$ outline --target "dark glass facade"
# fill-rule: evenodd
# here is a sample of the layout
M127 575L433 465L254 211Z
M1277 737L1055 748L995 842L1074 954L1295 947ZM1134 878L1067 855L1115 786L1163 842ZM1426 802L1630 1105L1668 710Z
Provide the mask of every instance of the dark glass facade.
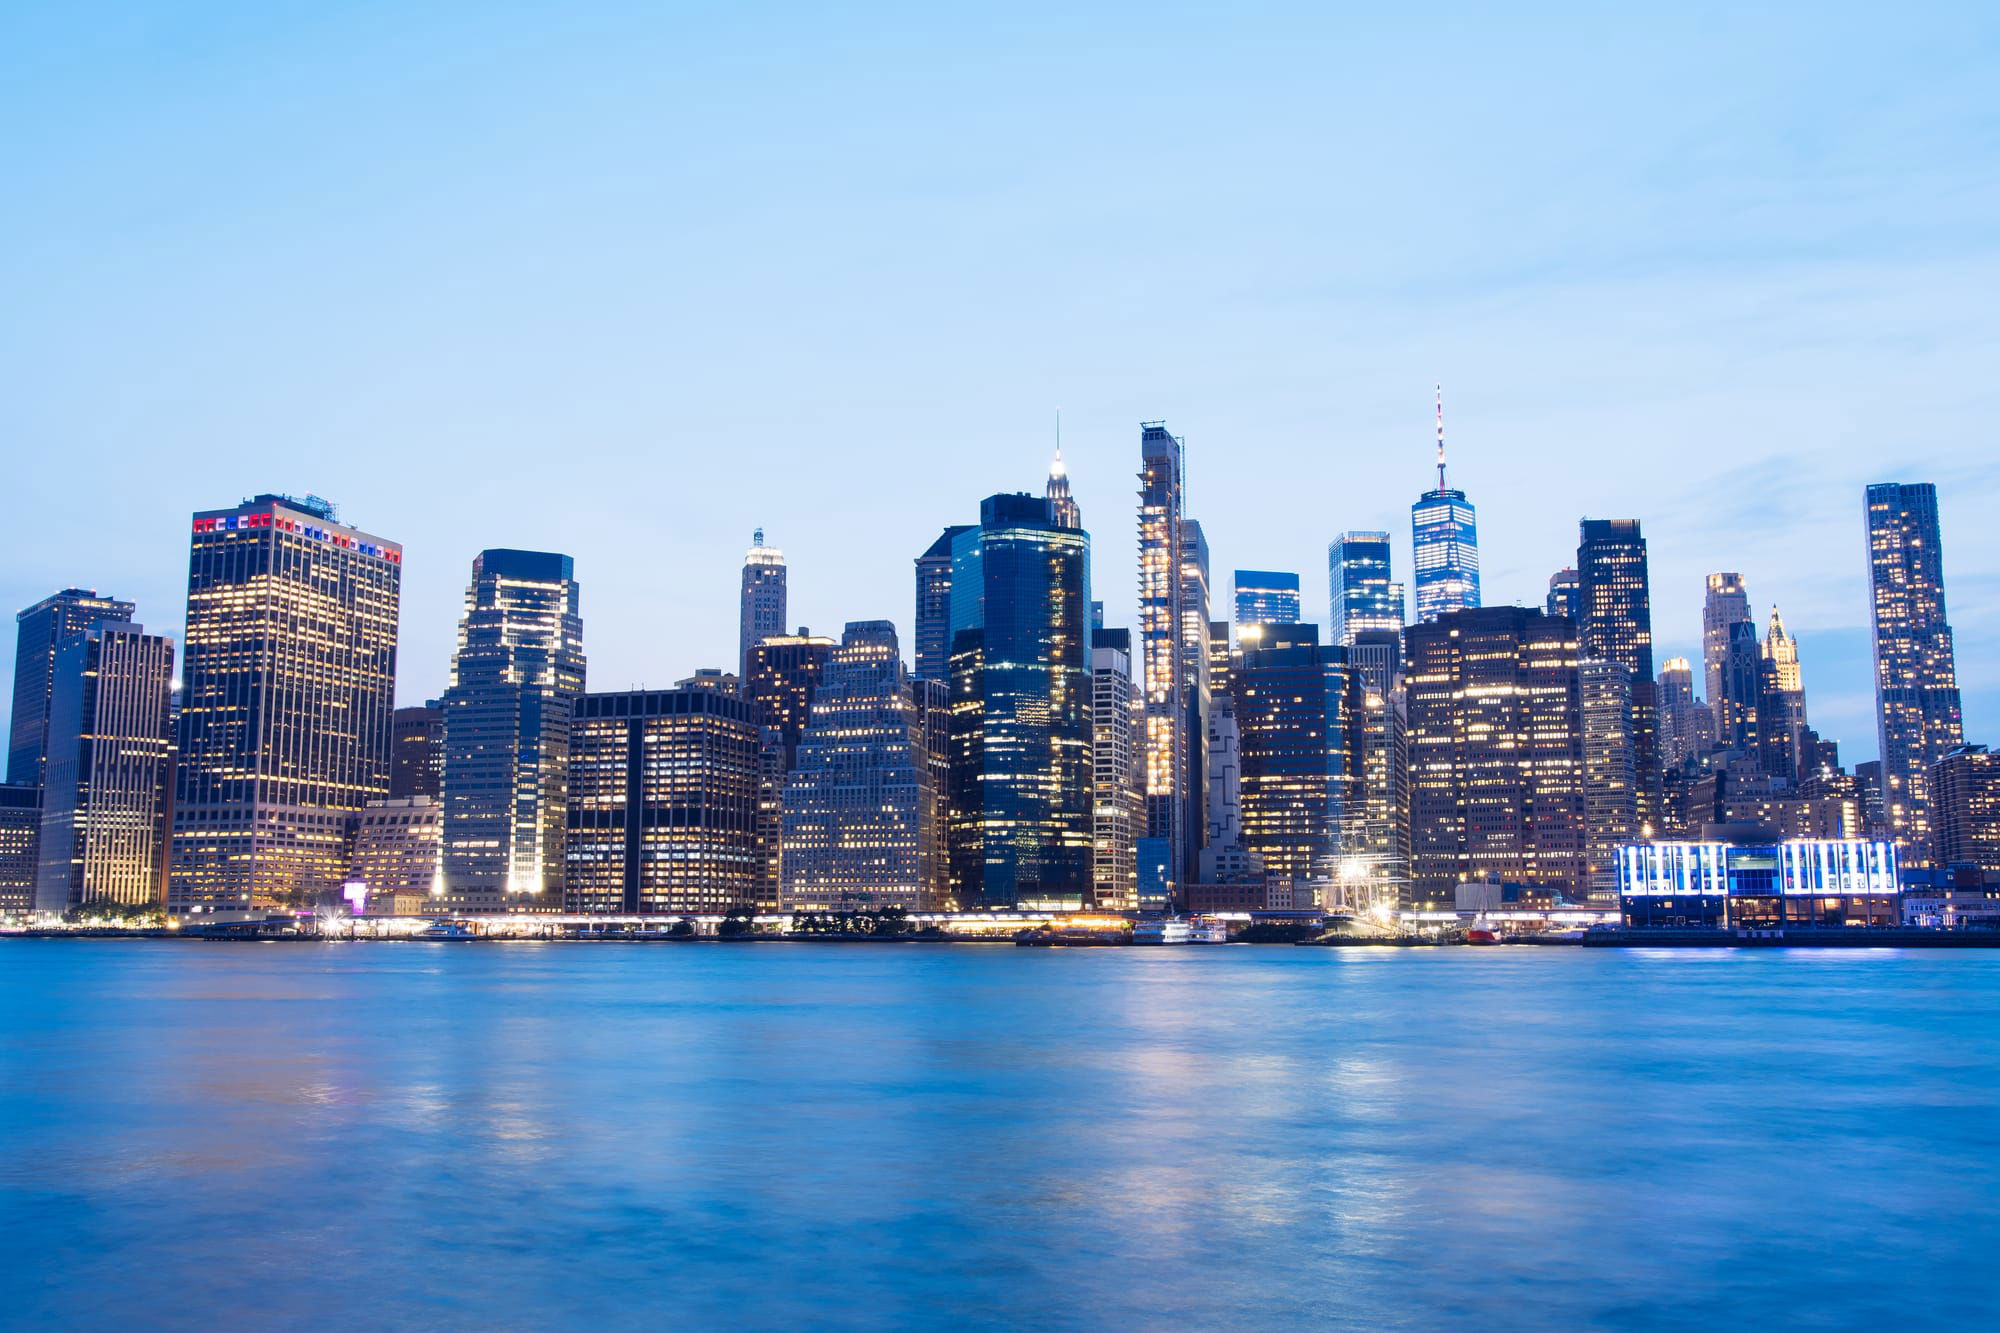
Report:
M1003 493L983 502L980 525L960 533L953 545L951 692L952 769L949 854L951 892L961 907L1011 906L1024 902L1088 902L1092 893L1091 648L1088 533L1057 525L1046 497Z
M444 766L443 713L441 701L424 705L396 709L394 713L391 759L390 799L404 799L420 795L436 799L441 796Z
M1331 882L1337 872L1343 829L1355 797L1355 771L1348 758L1355 686L1343 648L1319 644L1314 624L1268 625L1257 646L1244 648L1233 671L1233 695L1240 740L1240 798L1243 847L1262 861L1266 875L1293 881Z
M1659 713L1653 655L1647 546L1637 520L1582 520L1576 568L1579 613L1577 621L1580 657L1616 663L1626 670L1629 688L1628 729L1634 782L1634 810L1640 831L1656 830L1661 822Z
M55 654L62 643L105 621L131 621L135 604L98 595L94 590L73 588L56 593L17 613L17 645L6 782L38 786L42 782L46 751L46 730L52 690Z
M968 530L967 525L954 525L944 529L939 538L915 560L914 675L924 679L944 681L948 675L951 638L952 546L960 534Z
M1240 638L1245 628L1251 626L1295 624L1301 619L1300 580L1298 574L1273 571L1239 569L1233 572L1234 624Z
M758 868L755 839L757 738L745 701L720 691L693 689L584 695L573 710L564 899L568 911L591 913L668 913L713 912L754 904Z
M1380 531L1356 531L1341 533L1327 548L1330 597L1330 640L1340 646L1352 646L1362 634L1374 631L1400 632L1405 622L1404 588L1392 579L1392 553L1389 533Z

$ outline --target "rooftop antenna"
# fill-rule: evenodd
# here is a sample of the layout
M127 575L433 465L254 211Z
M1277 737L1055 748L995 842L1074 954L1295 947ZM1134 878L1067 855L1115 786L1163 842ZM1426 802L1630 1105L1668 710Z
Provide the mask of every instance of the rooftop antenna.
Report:
M1447 489L1446 476L1443 405L1441 383L1435 386L1436 397L1437 466L1439 482L1438 490L1442 492Z

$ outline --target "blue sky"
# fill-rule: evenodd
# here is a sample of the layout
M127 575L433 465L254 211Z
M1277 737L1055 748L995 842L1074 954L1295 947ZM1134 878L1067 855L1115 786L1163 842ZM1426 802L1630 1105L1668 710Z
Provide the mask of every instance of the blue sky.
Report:
M911 557L992 491L1040 486L1056 409L1112 623L1131 616L1137 421L1162 417L1188 441L1192 513L1206 525L1221 589L1233 567L1301 570L1312 615L1325 617L1324 545L1343 528L1389 528L1407 572L1408 504L1429 481L1431 384L1445 383L1454 478L1480 506L1487 601L1539 601L1549 572L1572 561L1579 516L1642 518L1649 538L1659 655L1693 648L1705 572L1741 569L1762 617L1776 600L1800 640L1813 719L1853 760L1873 754L1860 489L1871 479L1937 480L1969 734L2000 742L2000 557L1992 426L2000 407L2000 11L1989 5L1730 7L1344 10L1331 6L286 5L9 7L0 18L0 163L11 201L0 213L0 419L12 492L0 594L16 607L70 583L136 598L149 625L179 632L188 512L269 488L333 496L349 521L407 544L401 695L413 702L441 688L470 557L483 546L545 547L577 557L593 687L659 684L734 657L736 571L754 525L788 553L795 624L889 617L909 636Z

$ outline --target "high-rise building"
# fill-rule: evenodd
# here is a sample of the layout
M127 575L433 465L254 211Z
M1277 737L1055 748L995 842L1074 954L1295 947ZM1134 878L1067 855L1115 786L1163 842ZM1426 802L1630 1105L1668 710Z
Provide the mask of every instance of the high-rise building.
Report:
M1626 670L1625 688L1630 714L1625 730L1631 746L1630 767L1634 782L1635 833L1649 838L1660 823L1660 754L1658 709L1654 671L1647 548L1638 520L1582 520L1577 558L1579 651L1582 658L1615 662ZM1599 887L1608 895L1612 891L1615 868L1606 856Z
M1787 632L1777 607L1773 605L1763 646L1759 675L1758 736L1761 763L1767 773L1798 782L1810 767L1802 762L1807 720L1806 704L1796 639Z
M755 840L758 736L745 701L714 689L586 693L576 703L571 742L565 907L573 912L626 914L712 912L753 905L758 869Z
M1408 895L1410 854L1408 741L1402 688L1384 692L1371 685L1368 672L1350 663L1357 679L1349 728L1349 760L1356 777L1345 830L1338 874L1342 895L1351 909L1404 905ZM1366 644L1366 639L1348 650L1350 658Z
M1932 850L1929 780L1931 767L1963 740L1952 631L1946 613L1937 494L1932 483L1869 485L1865 504L1869 549L1883 805L1891 838L1898 843L1905 866L1927 866Z
M381 914L417 915L444 894L442 856L443 806L438 799L425 793L371 802L354 816L349 881L364 885L372 912Z
M1724 628L1725 637L1720 659L1719 693L1714 700L1717 723L1717 742L1723 748L1753 755L1761 755L1759 706L1764 672L1763 653L1754 622L1747 620L1729 622Z
M55 654L62 643L104 621L129 622L134 616L135 604L98 595L93 589L69 588L52 595L17 613L17 648L6 782L40 786L46 757L46 732L54 675Z
M779 900L783 860L782 817L786 782L795 765L799 746L807 727L814 698L835 645L830 637L814 636L802 626L797 634L770 636L751 647L742 690L759 733L759 784L757 806L757 837L759 872L755 900L760 906L775 907ZM696 682L683 682L682 687L696 687Z
M1440 386L1437 411L1437 488L1422 495L1412 507L1413 569L1417 619L1426 623L1449 611L1481 605L1475 508L1461 491L1447 486L1443 418Z
M1405 623L1405 589L1392 578L1392 555L1390 534L1383 531L1352 531L1341 533L1328 547L1331 642L1349 648L1363 635L1371 631L1400 632Z
M1238 569L1233 572L1234 623L1239 639L1249 627L1271 624L1296 624L1301 617L1300 580L1298 574L1272 571Z
M1093 708L1092 715L1093 892L1097 907L1123 911L1136 905L1137 886L1136 841L1144 832L1141 741L1143 734L1142 708L1132 670L1129 629L1095 630L1092 653Z
M1580 576L1577 568L1565 567L1551 575L1548 583L1545 605L1546 613L1552 616L1565 616L1580 622L1583 614L1583 600Z
M1643 825L1638 807L1639 775L1635 764L1638 750L1633 737L1632 674L1623 662L1585 656L1579 663L1579 718L1581 723L1587 883L1592 897L1600 901L1615 897L1618 849L1640 839Z
M38 910L57 913L82 904L106 899L130 906L165 904L173 755L170 703L174 673L174 642L130 622L101 622L57 647L47 727L47 760L36 898Z
M0 916L25 915L33 909L38 871L38 856L41 786L27 783L0 783Z
M739 680L747 679L750 649L764 638L783 634L788 621L786 568L782 550L766 545L764 531L760 528L753 533L753 544L747 552L742 571L740 597Z
M1009 906L1025 902L1085 903L1092 892L1091 658L1088 533L1057 526L1045 496L1001 493L982 502L980 524L955 539L952 605L951 705L952 783L949 850L952 895L962 908Z
M1209 724L1213 692L1211 642L1209 554L1202 527L1197 520L1184 519L1182 544L1181 645L1187 711L1185 729L1187 762L1183 785L1186 797L1180 823L1185 846L1181 864L1184 879L1199 875L1199 854L1207 839L1209 764Z
M1584 825L1581 728L1576 631L1572 621L1515 606L1458 611L1406 631L1412 881L1414 900L1449 904L1460 881L1492 878L1575 893L1584 883Z
M2000 875L2000 754L1993 754L1986 745L1959 745L1947 751L1931 768L1931 790L1935 844L1934 862L1937 866L1976 865L1989 875Z
M444 768L444 714L441 700L431 700L420 706L399 708L394 711L391 751L390 799L400 800L415 796L441 798Z
M1183 826L1188 813L1186 784L1189 756L1187 679L1183 669L1183 499L1184 445L1159 422L1141 423L1141 462L1138 516L1138 671L1144 709L1144 791L1147 815L1145 838L1156 845L1141 850L1141 909L1165 909L1184 876L1189 842Z
M1670 769L1683 768L1692 760L1706 754L1715 744L1714 712L1694 695L1692 664L1685 657L1673 657L1665 662L1658 677L1657 690L1660 706L1662 755L1665 766Z
M922 720L911 697L894 627L887 621L850 622L827 663L783 798L781 907L794 911L924 910L939 907L945 895L944 850Z
M1717 740L1725 744L1742 729L1743 720L1734 714L1737 706L1727 702L1726 677L1732 637L1740 634L1731 627L1740 623L1752 623L1751 607L1742 575L1736 572L1717 572L1707 575L1703 614L1703 655L1705 696L1715 716Z
M461 910L556 906L559 902L565 874L564 837L572 710L586 683L579 587L569 555L491 548L474 559L448 687L443 695L445 760L443 785L445 886Z
M1235 710L1241 749L1241 813L1244 847L1262 862L1266 875L1298 884L1329 884L1337 873L1354 783L1348 753L1351 680L1344 649L1319 643L1317 627L1310 624L1268 626L1259 643L1242 651L1235 675Z
M938 538L915 561L915 658L914 675L922 679L943 680L948 676L951 632L952 545L958 536L969 529L967 525L947 526Z
M264 494L233 508L200 511L193 518L169 892L169 909L183 915L301 905L338 890L345 872L348 816L388 793L402 557L401 546L339 522L324 500Z

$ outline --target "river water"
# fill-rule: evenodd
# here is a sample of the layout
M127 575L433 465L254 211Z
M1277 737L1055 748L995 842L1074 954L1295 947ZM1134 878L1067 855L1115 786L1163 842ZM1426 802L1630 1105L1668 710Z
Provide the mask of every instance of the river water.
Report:
M9 1327L933 1327L1864 1328L1989 1327L2000 1290L2000 953L1231 948L1056 950L920 945L237 943L0 940L0 1324Z

